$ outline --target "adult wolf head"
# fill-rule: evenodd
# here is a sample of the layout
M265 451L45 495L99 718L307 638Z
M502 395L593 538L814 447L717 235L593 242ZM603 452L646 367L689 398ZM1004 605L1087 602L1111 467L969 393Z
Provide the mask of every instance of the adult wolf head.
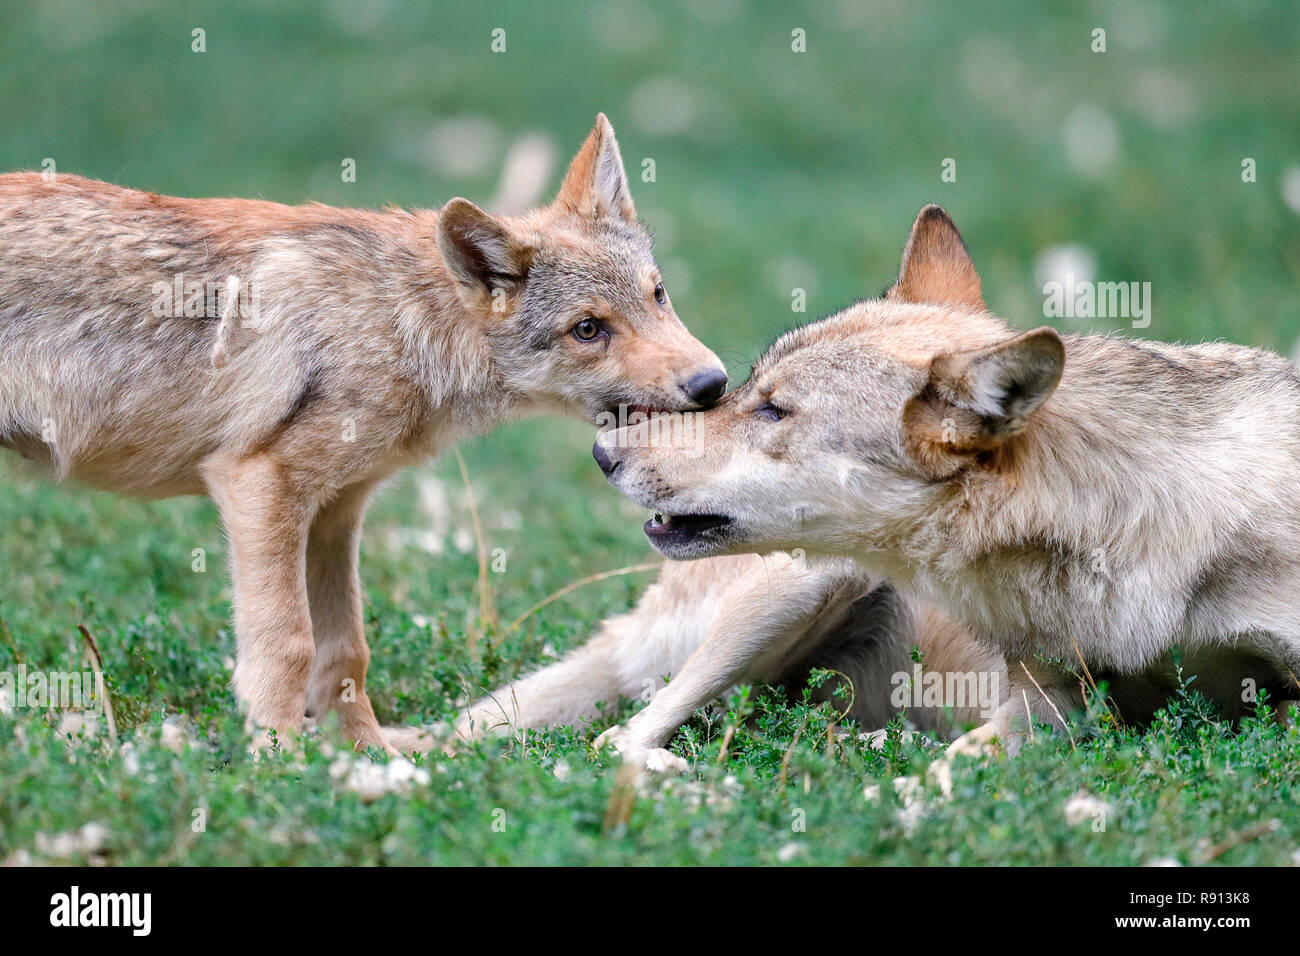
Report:
M928 206L917 217L905 247L898 279L881 298L858 303L839 314L787 333L755 364L750 380L693 421L690 450L654 438L649 423L603 434L593 452L612 483L634 501L660 513L645 526L655 548L673 558L797 549L867 558L877 552L887 561L905 560L907 541L956 487L948 480L970 469L996 468L1057 386L1065 360L1061 338L1048 327L1019 335L985 309L978 276L953 222L939 206Z

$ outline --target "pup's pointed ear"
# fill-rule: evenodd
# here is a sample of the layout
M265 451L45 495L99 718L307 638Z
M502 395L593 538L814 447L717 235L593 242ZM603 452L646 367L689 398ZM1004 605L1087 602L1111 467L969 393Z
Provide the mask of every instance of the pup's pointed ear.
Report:
M904 442L915 459L935 477L947 477L976 456L999 449L1010 438L1022 432L1059 383L1065 362L1064 345L1057 331L1045 326L990 347L938 356L932 361L927 386L904 408Z
M437 246L448 272L457 283L458 291L468 304L477 304L485 294L490 296L493 289L521 280L525 277L528 261L527 249L513 239L504 223L466 199L454 197L439 212L437 228Z
M885 297L905 302L955 306L981 311L985 310L980 279L964 243L953 221L942 207L931 203L922 209L914 222L902 255L899 276Z
M594 218L602 216L619 216L632 223L637 220L621 155L612 127L604 113L599 113L593 129L572 162L556 200L556 204L580 215Z

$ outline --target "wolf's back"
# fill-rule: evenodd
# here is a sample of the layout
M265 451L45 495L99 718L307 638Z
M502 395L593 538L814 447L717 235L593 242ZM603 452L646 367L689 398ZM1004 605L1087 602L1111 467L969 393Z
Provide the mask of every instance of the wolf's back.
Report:
M49 462L60 477L68 475L89 447L115 443L120 449L148 439L142 432L178 415L192 401L217 325L196 297L184 291L214 288L233 267L214 242L177 208L174 200L63 174L48 182L38 173L0 175L0 361L0 444L36 460Z

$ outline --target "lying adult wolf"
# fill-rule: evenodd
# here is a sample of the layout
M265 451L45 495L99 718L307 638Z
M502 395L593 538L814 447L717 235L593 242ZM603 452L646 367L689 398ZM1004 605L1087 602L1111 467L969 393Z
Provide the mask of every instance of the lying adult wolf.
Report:
M499 729L577 724L599 718L602 706L624 699L648 701L650 705L600 739L656 770L685 768L683 762L663 747L698 708L737 683L783 684L791 693L801 692L813 667L835 670L853 685L847 713L859 726L875 731L903 710L914 727L943 739L990 717L1005 698L1007 685L1003 659L967 629L934 607L901 594L889 584L843 560L811 562L785 554L741 555L668 563L632 611L606 619L594 637L560 661L499 688L465 708L449 741L451 747ZM831 691L840 684L835 678L821 689Z
M220 508L231 544L237 647L234 689L253 724L285 733L300 730L305 716L339 711L344 731L361 746L405 744L401 733L381 731L364 688L368 660L357 566L363 514L372 489L394 470L512 417L560 411L595 422L620 405L679 411L707 406L723 392L727 378L719 360L687 332L673 310L635 211L613 129L601 113L551 205L516 217L494 217L459 197L438 210L372 211L233 199L176 199L65 175L11 174L0 177L0 443L48 466L54 475L111 490L156 497L207 492Z
M1010 693L993 718L954 745L961 751L999 740L1013 751L1025 729L1024 716L1054 724L1077 700L1081 681L1108 679L1123 717L1141 720L1169 688L1168 652L1179 646L1198 689L1222 701L1228 714L1241 713L1258 687L1269 687L1275 701L1296 696L1300 649L1300 381L1292 364L1266 351L1225 344L1185 346L1098 336L1060 335L1048 327L1019 334L985 308L978 274L955 227L942 208L930 206L921 211L907 240L898 279L884 295L782 336L756 364L750 380L696 420L690 449L654 439L648 422L602 434L593 453L611 482L632 500L658 513L644 527L651 544L670 558L689 560L721 555L801 550L811 559L848 559L919 600L931 602L996 647L1006 658ZM717 679L692 679L707 688L738 663L700 648L697 662ZM641 745L655 744L639 731L664 726L642 714L632 736Z

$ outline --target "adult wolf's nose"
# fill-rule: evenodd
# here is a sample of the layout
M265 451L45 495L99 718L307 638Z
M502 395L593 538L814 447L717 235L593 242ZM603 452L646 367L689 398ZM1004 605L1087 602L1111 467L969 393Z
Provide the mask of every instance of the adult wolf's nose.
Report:
M607 478L610 478L619 465L619 462L615 461L606 450L598 439L593 446L592 453L595 460L598 465Z
M692 402L702 406L711 406L721 397L726 388L727 378L725 371L716 368L700 372L690 378L681 386L683 391Z

